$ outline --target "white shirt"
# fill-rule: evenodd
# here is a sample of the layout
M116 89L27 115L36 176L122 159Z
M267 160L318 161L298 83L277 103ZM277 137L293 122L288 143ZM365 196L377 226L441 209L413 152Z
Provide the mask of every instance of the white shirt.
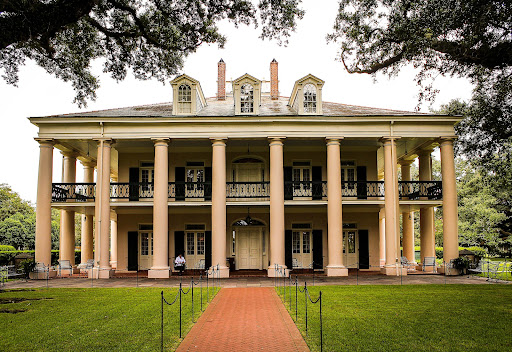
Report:
M182 265L186 263L186 261L184 257L182 257L178 256L177 258L176 256L175 263L177 265Z

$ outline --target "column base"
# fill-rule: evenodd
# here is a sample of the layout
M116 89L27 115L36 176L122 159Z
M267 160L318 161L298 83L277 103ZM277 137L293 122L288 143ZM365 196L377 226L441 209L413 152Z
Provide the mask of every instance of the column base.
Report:
M380 259L380 263L379 263L381 268L385 266L385 259Z
M437 271L438 273L443 274L447 276L457 276L461 275L460 270L458 269L447 267L448 268L441 267L437 269Z
M403 267L391 266L393 267L387 267L381 268L381 273L388 276L406 276L407 274L407 268Z
M158 267L160 268L152 267L148 272L148 278L162 279L166 279L170 277L170 268L168 267Z
M281 271L277 270L276 270L274 266L272 266L267 269L268 277L283 277L283 274L285 277L289 277L290 273L290 270L286 268L286 266L285 265L283 269L282 267Z
M57 271L56 271L52 269L48 272L30 272L29 275L29 279L38 280L44 280L54 278L57 276Z
M338 277L344 276L348 276L348 270L346 267L342 266L329 266L329 264L326 268L326 272L327 276Z
M111 264L112 269L117 269L117 261L110 261L110 266Z
M215 277L214 277L213 272L215 271L209 270L208 271L208 276L209 278L229 278L229 269L226 265L225 267L219 267L218 272L216 268L215 273Z

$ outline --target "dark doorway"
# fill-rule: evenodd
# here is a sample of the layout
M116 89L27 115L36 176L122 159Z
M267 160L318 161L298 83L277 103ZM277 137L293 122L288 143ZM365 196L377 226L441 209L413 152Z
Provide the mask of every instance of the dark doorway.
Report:
M359 239L359 269L369 269L369 251L368 234L368 230L360 230L358 231Z
M128 233L128 270L131 271L138 271L138 232L136 231L131 231L129 232Z
M312 231L313 237L313 263L314 261L313 269L323 269L323 249L322 230L314 230Z

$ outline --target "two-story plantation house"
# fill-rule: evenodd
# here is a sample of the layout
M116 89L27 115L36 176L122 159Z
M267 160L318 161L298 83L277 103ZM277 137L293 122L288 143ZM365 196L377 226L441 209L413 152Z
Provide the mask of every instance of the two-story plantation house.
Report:
M228 83L225 77L226 64L221 60L218 64L218 90L216 98L205 98L199 81L184 74L171 81L173 102L160 104L54 116L29 118L39 129L40 156L37 203L36 240L36 262L50 264L50 212L52 207L62 210L60 258L74 262L74 213L82 213L82 264L93 257L101 277L110 277L113 271L148 270L149 278L169 277L175 256L183 252L189 268L219 265L223 277L228 277L230 272L249 269L267 271L269 277L275 275L275 264L288 268L312 266L330 276L345 276L350 268L379 271L390 276L397 273L396 263L402 255L414 262L413 216L419 213L422 257L435 257L433 207L443 205L444 257L446 261L458 257L457 212L453 148L455 117L360 107L321 101L324 81L310 74L297 80L289 98L278 95L278 62L270 63L270 83L246 74ZM440 144L443 182L431 181L431 151ZM55 147L63 154L63 183L52 183L52 156ZM419 156L419 180L410 180L410 165ZM76 159L84 165L84 183L76 183ZM403 235L399 225L400 215L403 220ZM398 166L402 176L398 181Z

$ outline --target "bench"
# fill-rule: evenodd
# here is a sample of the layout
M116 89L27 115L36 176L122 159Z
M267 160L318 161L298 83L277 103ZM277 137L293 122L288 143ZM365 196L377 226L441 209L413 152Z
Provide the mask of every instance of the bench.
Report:
M59 260L58 269L58 275L61 276L62 276L63 272L65 273L69 272L69 276L72 276L73 274L73 268L71 265L69 260Z
M424 257L422 265L422 271L426 272L425 268L428 267L433 267L433 272L437 272L436 258L434 257Z
M407 257L403 256L402 256L400 260L402 267L404 267L408 270L406 271L415 271L415 264L414 262L410 262Z

